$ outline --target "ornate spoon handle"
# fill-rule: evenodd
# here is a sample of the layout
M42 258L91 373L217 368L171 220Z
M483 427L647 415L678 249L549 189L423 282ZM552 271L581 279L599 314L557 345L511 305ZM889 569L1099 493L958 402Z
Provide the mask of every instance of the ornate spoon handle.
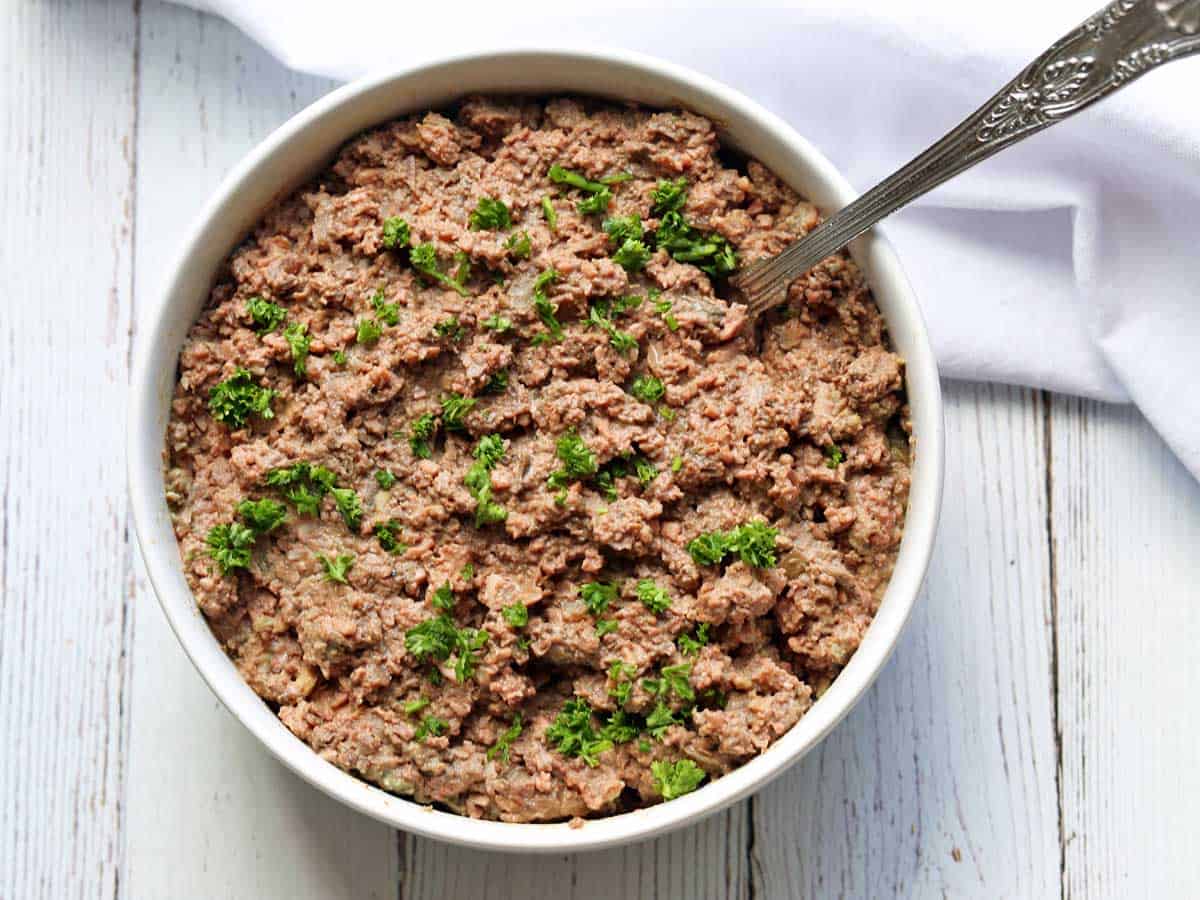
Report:
M752 262L733 281L745 296L753 314L759 313L783 300L789 283L890 213L991 155L1092 105L1159 65L1200 51L1200 0L1115 0L1049 48L972 115L919 156L773 258Z

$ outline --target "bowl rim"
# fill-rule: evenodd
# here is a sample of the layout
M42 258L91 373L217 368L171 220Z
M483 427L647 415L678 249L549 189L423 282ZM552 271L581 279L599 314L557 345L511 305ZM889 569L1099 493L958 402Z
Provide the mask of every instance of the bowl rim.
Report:
M568 72L582 66L645 78L658 89L690 97L683 105L705 104L734 116L764 141L774 141L804 166L833 203L845 204L857 195L829 160L780 118L739 92L704 74L648 55L624 50L517 48L455 54L409 66L394 67L341 86L294 115L250 151L226 176L194 221L166 274L157 306L145 316L132 368L127 465L131 507L138 543L159 604L182 647L217 698L285 766L329 796L388 825L425 836L479 849L548 853L600 849L656 836L703 819L758 789L803 757L855 706L887 662L912 611L931 557L941 500L944 447L941 394L936 365L918 304L891 246L877 229L855 242L851 252L866 272L895 344L905 343L906 380L917 446L900 556L878 611L850 662L799 722L756 758L692 793L670 802L573 825L496 822L440 811L388 793L332 765L290 733L242 679L209 630L185 581L163 493L162 460L166 420L162 392L174 384L180 339L193 322L174 313L197 291L197 257L214 242L227 241L222 260L244 232L231 243L219 234L237 195L293 144L305 140L327 120L384 88L403 98L433 76L444 77L472 67L540 67ZM541 93L605 94L599 81L594 89L545 85ZM391 115L376 119L376 124L432 104L399 100ZM459 94L487 93L489 89L466 85ZM208 272L205 298L216 268L205 265Z

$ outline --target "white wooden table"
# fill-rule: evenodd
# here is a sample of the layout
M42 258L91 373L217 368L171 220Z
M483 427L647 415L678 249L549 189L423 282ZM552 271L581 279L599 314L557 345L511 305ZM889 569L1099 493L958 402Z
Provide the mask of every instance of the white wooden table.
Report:
M617 851L540 859L461 851L395 832L337 806L278 766L212 698L170 634L145 581L132 537L124 488L124 415L131 348L183 229L227 169L273 127L332 85L286 71L226 24L150 0L5 2L0 19L0 263L6 291L0 318L0 897L554 898L615 897L791 898L804 896L1158 897L1195 895L1200 881L1200 725L1200 489L1136 412L1017 388L948 383L948 488L937 553L917 612L888 668L865 700L820 748L769 789L711 820L667 838Z

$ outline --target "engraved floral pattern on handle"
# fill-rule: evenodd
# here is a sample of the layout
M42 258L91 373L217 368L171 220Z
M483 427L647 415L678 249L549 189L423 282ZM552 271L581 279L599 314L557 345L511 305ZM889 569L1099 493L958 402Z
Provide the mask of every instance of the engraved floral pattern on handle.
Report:
M1039 129L1092 103L1153 68L1179 56L1200 51L1200 0L1115 0L1027 67L981 114L974 132L979 145L1006 141Z

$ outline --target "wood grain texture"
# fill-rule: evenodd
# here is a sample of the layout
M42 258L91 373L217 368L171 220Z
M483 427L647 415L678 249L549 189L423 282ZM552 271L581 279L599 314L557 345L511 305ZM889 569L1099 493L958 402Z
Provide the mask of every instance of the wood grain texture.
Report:
M402 852L400 900L441 900L458 897L479 900L601 900L618 897L666 900L701 898L708 900L741 900L750 896L747 850L749 843L746 801L703 822L659 839L619 849L555 857L532 857L467 850L400 833Z
M139 570L135 632L128 790L126 897L394 898L398 850L391 830L336 804L282 768L216 700L182 653ZM139 310L154 306L166 266L173 258L184 231L219 181L245 152L294 112L331 87L328 82L289 73L227 24L170 5L148 4L141 9L138 136L137 257L136 297Z
M1070 398L1055 398L1050 422L1053 468L1051 525L1057 558L1058 677L1062 755L1062 801L1065 854L1064 895L1069 898L1185 897L1200 890L1199 826L1200 769L1197 765L1197 716L1200 681L1200 487L1136 411Z
M1037 395L1016 388L947 384L947 488L937 547L923 595L896 653L863 703L806 759L754 801L754 894L757 898L938 896L1049 897L1059 893L1059 849L1050 671L1049 562L1043 527L1046 517L1042 413Z
M0 742L0 897L17 899L114 896L119 881L127 690L128 586L123 414L129 355L133 109L135 37L130 2L4 4L0 14L0 136L5 171L0 178L0 264L6 286L0 324Z

